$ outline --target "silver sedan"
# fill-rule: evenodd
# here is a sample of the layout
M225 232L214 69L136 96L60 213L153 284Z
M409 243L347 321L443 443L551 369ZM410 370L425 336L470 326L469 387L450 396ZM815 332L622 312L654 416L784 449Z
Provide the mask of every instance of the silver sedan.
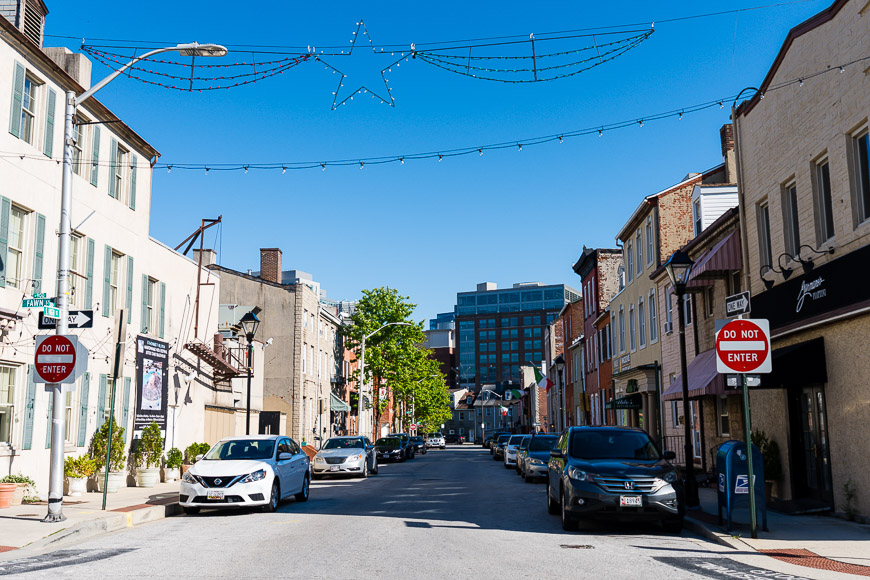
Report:
M372 443L368 438L359 436L331 437L314 457L312 464L312 474L314 479L319 479L328 475L352 475L365 478L370 474L377 474L378 470L377 458Z

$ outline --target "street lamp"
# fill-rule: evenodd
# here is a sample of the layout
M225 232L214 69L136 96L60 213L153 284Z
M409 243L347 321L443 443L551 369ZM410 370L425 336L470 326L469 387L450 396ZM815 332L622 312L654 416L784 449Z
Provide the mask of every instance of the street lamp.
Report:
M390 322L384 324L377 329L368 334L363 336L361 340L361 352L359 369L360 371L360 393L358 399L358 408L357 427L358 435L364 435L362 425L363 394L365 390L365 350L366 340L383 329L389 326L398 325L415 326L411 323L405 322ZM374 435L372 432L372 439L374 439Z
M244 331L247 342L247 368L248 372L247 381L247 395L246 418L246 435L250 435L250 418L251 396L252 363L253 347L253 339L259 326L260 322L254 311L250 311L240 318L239 323Z
M57 304L60 314L56 327L56 334L64 336L68 332L71 221L72 181L72 161L75 141L74 118L78 106L134 64L148 57L161 52L177 51L184 55L209 57L227 55L227 49L221 45L190 43L153 50L135 58L80 95L71 90L65 92L65 109L60 224L58 230ZM66 519L62 512L64 467L65 407L60 384L52 384L52 420L48 512L43 521L49 523L62 521Z
M679 328L680 358L681 368L684 426L685 480L686 505L692 508L699 505L697 482L694 475L693 452L693 445L690 421L690 410L686 354L684 300L685 291L692 267L694 263L687 253L678 250L674 252L665 265L669 277L677 297Z

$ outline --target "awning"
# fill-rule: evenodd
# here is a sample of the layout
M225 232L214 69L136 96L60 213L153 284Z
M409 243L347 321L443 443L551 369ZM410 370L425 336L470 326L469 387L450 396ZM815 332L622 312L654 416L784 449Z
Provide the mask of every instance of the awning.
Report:
M800 386L812 384L822 384L827 382L826 361L823 336L814 339L780 348L772 351L772 372L762 376L761 388L785 388L791 386Z
M687 372L689 379L688 383L689 389L689 399L705 395L716 395L725 393L725 385L724 376L719 374L717 369L715 348L701 353L688 365ZM662 400L682 400L682 376L678 375L674 381L662 394Z
M738 230L734 230L699 258L692 267L687 287L702 287L708 285L705 281L723 276L734 270L742 270L742 259L740 238Z
M336 396L330 392L330 407L331 411L336 412L349 412L351 409L350 405Z
M621 410L638 410L642 408L641 396L638 394L632 394L610 401L605 404L605 408Z

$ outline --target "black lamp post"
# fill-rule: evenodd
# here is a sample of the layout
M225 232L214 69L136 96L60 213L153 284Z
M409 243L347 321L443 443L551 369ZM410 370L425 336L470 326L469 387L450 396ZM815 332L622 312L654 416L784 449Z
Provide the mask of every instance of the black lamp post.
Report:
M677 297L678 311L680 352L684 422L685 454L685 484L686 504L690 507L695 507L699 505L697 482L694 475L693 455L693 446L690 421L690 410L686 354L684 300L685 292L693 262L687 253L677 250L670 258L665 265L669 277Z
M250 419L251 397L252 358L253 352L253 339L260 322L255 313L251 311L247 313L241 318L239 322L245 333L247 344L247 368L248 372L247 383L246 430L246 435L250 435Z
M566 428L566 424L564 408L565 400L565 386L563 378L563 371L565 364L564 359L562 355L558 355L555 360L559 383L559 414L560 430L564 430Z

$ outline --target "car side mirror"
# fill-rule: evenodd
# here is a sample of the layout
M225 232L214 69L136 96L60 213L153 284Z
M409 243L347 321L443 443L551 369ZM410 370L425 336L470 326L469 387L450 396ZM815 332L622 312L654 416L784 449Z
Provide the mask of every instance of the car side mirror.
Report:
M201 460L204 456L204 454L199 454L195 456L195 462L197 462Z
M279 453L278 458L279 461L284 461L292 459L293 455L293 454L285 452L281 452L283 453Z
M564 456L563 452L559 449L554 449L550 450L550 456L556 458L563 458Z
M365 448L367 450L372 450L374 447L374 445L366 445Z
M673 451L665 451L663 454L663 458L666 460L672 460L676 459L676 453Z

